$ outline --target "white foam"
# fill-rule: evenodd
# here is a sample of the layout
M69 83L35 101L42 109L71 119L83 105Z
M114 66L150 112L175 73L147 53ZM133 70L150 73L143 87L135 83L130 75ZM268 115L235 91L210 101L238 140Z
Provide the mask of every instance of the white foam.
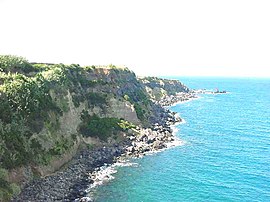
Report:
M170 149L168 148L174 147L181 146L185 144L185 141L178 139L180 138L175 137L175 140L171 142L165 143L167 147L167 148L164 149Z
M113 173L114 174L118 171L111 166L103 166L105 167L101 167L99 171L94 171L91 176L92 180L94 181L93 184L90 185L89 189L91 189L101 185L106 182L110 181L110 180L114 179Z
M176 135L179 130L180 129L176 126L183 124L184 124L188 123L183 119L181 119L181 122L178 122L173 125L170 126L170 128L174 131L172 133L175 138L176 136Z
M172 132L174 139L174 141L166 143L167 148L175 147L177 146L181 146L185 144L186 142L177 137L176 134L178 133L179 129L179 128L175 126L182 124L185 124L186 122L183 118L182 121L175 124L171 126L171 129L174 131Z
M185 119L182 118L181 120L183 121L179 122L179 124L185 124L186 123Z
M117 167L138 166L137 165L139 164L135 163L132 163L127 160L128 161L120 161L115 163L111 165L105 165L101 167L96 171L92 172L90 178L94 181L89 187L86 191L87 192L89 192L94 188L110 181L116 178L112 175L116 173L117 173Z
M175 136L174 135L174 140L170 142L164 143L166 146L165 148L156 150L149 151L144 153L145 154L135 158L141 158L145 155L152 155L166 150L169 149L186 144L186 142L182 140Z
M112 165L114 167L131 167L131 166L135 167L139 164L135 163L134 163L126 161L121 161L123 162L117 162Z

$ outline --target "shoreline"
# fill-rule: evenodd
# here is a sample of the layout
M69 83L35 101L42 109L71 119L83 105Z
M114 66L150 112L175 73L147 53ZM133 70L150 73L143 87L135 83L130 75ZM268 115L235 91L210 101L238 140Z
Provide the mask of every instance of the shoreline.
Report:
M75 202L79 202L83 201L86 202L90 202L95 201L95 194L97 190L95 189L103 185L116 178L112 175L118 172L117 169L119 167L135 167L139 164L137 163L132 162L132 158L133 159L143 158L144 156L153 155L157 153L162 152L168 149L175 148L173 147L181 146L185 144L185 142L175 136L173 137L175 137L174 141L169 142L165 143L166 147L160 149L149 151L142 153L142 155L138 156L120 156L113 164L109 165L105 165L101 167L96 169L95 171L91 173L90 178L94 181L86 191L87 195L87 196L84 197L79 199L76 199ZM176 133L177 129L176 131L173 131L173 133ZM182 123L181 121L180 124Z
M147 142L149 140L144 140L141 136L131 143L132 145L126 149L125 153L118 157L115 162L109 165L105 165L96 169L95 171L89 174L90 178L93 182L86 191L87 195L81 198L75 200L75 202L90 202L95 201L94 194L96 190L92 190L115 178L111 175L117 172L114 168L119 164L125 164L123 166L130 166L135 165L128 160L135 158L142 158L147 155L151 155L174 147L181 146L185 144L185 142L177 137L176 138L176 134L178 130L175 126L186 123L186 121L180 117L177 113L170 111L172 110L167 109L167 113L172 114L175 120L174 122L170 123L169 128L171 129L169 135L170 139L163 139L159 148L151 147L154 145L149 145ZM185 99L181 98L179 95L174 99L171 100L169 106L161 106L165 108L177 105L182 103L191 101L199 98L196 93L185 93ZM140 144L142 142L146 142L147 144L146 147L142 150L135 149L136 144ZM157 138L162 132L155 134ZM149 128L148 128L144 130L149 130Z
M181 124L182 120L176 113L165 108L165 105L161 105L162 101L159 101L161 106L165 109L163 113L165 117L160 120L162 123L154 123L151 128L141 128L133 133L126 136L126 139L120 143L98 147L92 150L86 149L82 149L72 160L65 170L56 172L52 175L37 179L35 179L25 187L19 195L11 201L67 201L91 201L95 200L86 196L89 192L89 187L95 183L95 179L97 179L97 171L101 169L104 165L111 166L116 163L131 158L138 158L148 154L158 152L184 143L176 137L173 128L177 124ZM175 99L170 95L171 100L166 99L167 106L171 106L193 98L196 98L194 93L186 93L182 99L178 94ZM173 144L173 142L178 142L178 144Z
M191 101L199 98L198 95L200 93L194 92L196 91L192 91L188 93L182 93L184 92L178 93L176 93L176 95L167 96L161 100L156 102L159 104L163 107L169 107L174 106L178 104Z
M171 125L172 131L171 136L173 139L169 141L163 142L162 143L162 148L153 148L150 150L147 149L146 151L142 150L134 150L134 151L130 153L130 147L127 147L127 150L123 154L118 157L114 163L107 165L105 165L95 169L95 171L89 174L90 178L93 182L89 187L89 188L85 190L87 194L84 197L76 199L75 202L90 202L95 201L95 197L94 195L97 187L101 186L113 179L116 178L112 175L118 171L114 168L116 167L121 166L133 166L138 164L132 162L131 163L132 159L141 158L148 155L152 155L174 147L181 146L185 144L186 143L174 135L177 133L175 132L179 131L174 127L176 126L186 122L176 122L175 124ZM145 147L151 147L151 145L149 145ZM137 142L138 143L142 141Z

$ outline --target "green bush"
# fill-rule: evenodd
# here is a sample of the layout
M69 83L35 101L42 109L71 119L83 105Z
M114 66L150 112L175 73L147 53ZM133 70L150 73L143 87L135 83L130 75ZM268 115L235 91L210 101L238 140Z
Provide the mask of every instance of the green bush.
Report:
M90 105L99 105L99 106L103 105L107 103L106 96L106 95L98 93L91 92L87 94L87 99Z
M32 62L32 65L35 70L35 71L40 72L49 70L51 65L40 63L35 63L33 64Z
M31 158L34 154L30 149L30 145L28 142L29 137L32 135L31 133L23 123L17 122L13 120L11 124L3 124L0 120L0 142L2 142L1 148L0 165L0 166L8 169L17 167L29 163Z
M133 124L125 120L121 119L120 118L120 122L118 122L119 127L123 130L126 131L129 129L131 129L137 127Z
M144 111L140 104L136 103L135 102L134 107L138 118L142 121L145 119L145 114L144 116L145 113L145 109Z
M50 69L41 73L45 80L52 85L58 84L63 85L67 84L68 80L68 72L66 66L62 64L55 64L57 65L52 65Z
M126 101L130 101L130 97L126 94L123 96Z
M8 184L7 177L8 173L6 169L0 168L0 202L2 198L3 201L10 201L10 200L13 194L14 195L18 194L20 190L19 186L14 183L10 184L9 182Z
M101 140L105 140L109 137L115 132L120 131L125 131L128 129L133 128L136 126L129 122L122 119L114 118L101 118L96 115L91 116L85 111L84 110L81 116L82 122L82 123L80 127L80 131L84 137L97 137L101 139Z
M35 69L25 58L11 55L0 55L0 70L6 72L21 72L28 73L35 70Z
M54 147L49 150L49 153L54 156L56 155L60 155L64 153L65 151L69 149L69 146L72 146L68 143L67 139L63 139L62 141L57 141Z
M12 113L12 109L10 104L9 104L7 96L0 91L0 119L1 120L6 123L10 123L12 119L13 114Z
M150 104L150 100L149 98L142 89L140 89L138 90L133 92L129 92L123 96L125 100L126 100L133 104L138 118L142 121L145 121L147 116L146 113L147 106Z
M8 171L7 170L0 167L0 179L5 180L6 180L8 173ZM1 186L1 182L0 184Z
M10 201L11 198L13 194L12 191L12 189L7 181L3 179L0 179L0 199L4 201Z
M80 103L85 101L85 97L79 94L78 96L78 94L74 94L73 96L72 94L72 101L74 104L74 105L76 108L80 106Z
M5 123L10 123L12 119L21 119L25 120L27 125L31 127L34 131L39 132L43 126L42 122L48 118L48 111L51 110L59 111L58 107L53 101L49 94L50 86L47 80L40 74L36 75L33 79L25 76L21 74L14 74L8 76L4 79L4 83L1 87L0 92L0 102L1 100L0 111L1 111L0 116L1 120Z
M98 137L102 140L106 140L113 132L121 129L119 125L118 124L120 120L116 118L99 118L97 115L89 116L82 115L83 123L80 128L80 131L84 136L89 137Z
M87 71L89 72L93 70L93 69L97 69L96 68L93 64L92 66L84 66L83 68Z

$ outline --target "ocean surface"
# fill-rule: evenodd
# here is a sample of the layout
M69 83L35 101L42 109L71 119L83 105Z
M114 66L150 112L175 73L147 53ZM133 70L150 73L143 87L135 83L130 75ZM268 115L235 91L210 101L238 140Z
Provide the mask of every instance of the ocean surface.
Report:
M173 111L178 112L185 122L176 126L178 130L176 134L185 144L175 147L138 159L131 159L128 165L122 164L113 167L112 178L101 186L97 186L93 194L98 202L149 202L160 201L164 202L183 201L246 201L270 201L270 79L248 79L226 78L196 78L178 78L192 89L218 89L230 92L226 94L203 94L199 99L169 107Z

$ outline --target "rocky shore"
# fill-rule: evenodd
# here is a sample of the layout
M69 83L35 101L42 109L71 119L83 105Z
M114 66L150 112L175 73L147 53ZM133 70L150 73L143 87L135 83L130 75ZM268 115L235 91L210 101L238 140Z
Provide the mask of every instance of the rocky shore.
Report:
M196 93L192 91L191 92L185 93L186 92L176 93L176 95L173 95L167 96L159 101L156 102L162 106L170 106L176 103L180 102L189 101L189 100L197 98L197 93Z
M89 177L89 173L93 172L95 168L103 166L105 163L109 164L113 163L115 157L119 156L125 151L128 141L125 141L120 144L114 145L108 147L104 147L96 148L93 150L84 149L77 154L67 168L54 174L54 175L43 177L45 178L36 179L26 186L18 197L12 200L13 201L23 202L28 201L48 201L46 202L55 201L73 201L78 198L85 196L85 191L88 187L93 181Z
M44 201L48 202L55 201L92 201L94 200L86 196L86 191L89 187L94 182L98 169L104 165L113 163L120 159L131 157L138 157L143 155L147 152L155 151L166 148L168 143L173 142L175 139L171 126L178 122L181 122L181 118L176 116L176 114L166 109L165 108L159 123L153 123L152 128L138 128L128 131L126 135L126 139L120 143L116 144L108 145L92 149L93 150L86 149L82 149L73 159L66 168L52 175L37 179L34 180L26 186L18 196L11 201L17 202L34 201ZM195 94L189 93L177 94L176 96L172 96L168 99L167 97L158 103L162 106L168 106L181 101L186 101L190 99L195 98Z
M163 124L165 125L159 125L158 123L154 124L152 128L142 129L140 131L137 135L130 135L129 138L131 141L131 145L126 148L126 151L125 156L138 157L142 156L143 155L148 152L151 152L166 148L167 148L167 143L169 143L175 141L176 139L173 134L173 130L172 130L171 126L178 122L181 122L181 118L176 116L174 113L168 112L168 114L167 121Z

